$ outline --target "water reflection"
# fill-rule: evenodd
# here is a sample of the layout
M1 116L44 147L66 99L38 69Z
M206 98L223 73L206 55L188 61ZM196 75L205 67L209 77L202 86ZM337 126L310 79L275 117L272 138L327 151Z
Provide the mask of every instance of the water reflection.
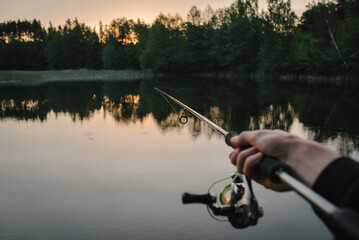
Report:
M290 131L297 121L302 124L299 130L305 136L321 142L331 143L336 142L337 150L349 155L359 148L359 128L357 122L359 115L358 96L354 90L325 86L265 83L242 80L240 81L212 79L185 79L158 79L153 81L111 82L106 81L90 82L81 82L47 83L36 86L0 86L0 119L4 120L9 118L21 121L46 121L49 112L69 114L74 122L91 119L96 111L103 110L104 118L111 117L116 121L122 124L141 122L150 114L154 115L157 125L164 131L172 131L185 127L177 121L182 112L178 107L176 113L162 97L153 90L154 85L161 88L176 97L226 129L240 131L248 129L268 128L272 129L277 128ZM209 137L216 133L202 126L198 120L192 119L187 125L190 129L191 134L195 138L203 134Z
M352 89L338 102L346 90L329 87L286 85L263 83L243 80L237 81L214 79L157 79L152 81L112 82L79 82L49 83L33 86L0 86L0 138L1 148L0 175L0 239L218 239L230 239L234 237L242 239L329 239L329 233L316 217L308 204L293 193L277 194L254 184L256 195L265 210L265 217L254 227L238 231L226 223L218 223L209 218L205 208L181 205L180 198L183 191L204 192L212 182L229 175L234 170L227 157L230 150L223 142L223 138L197 119L190 117L186 125L179 124L178 117L184 113L178 107L175 112L162 97L153 90L154 86L161 88L227 129L240 131L248 129L267 128L280 128L317 140L344 153L354 155L358 152L358 97Z

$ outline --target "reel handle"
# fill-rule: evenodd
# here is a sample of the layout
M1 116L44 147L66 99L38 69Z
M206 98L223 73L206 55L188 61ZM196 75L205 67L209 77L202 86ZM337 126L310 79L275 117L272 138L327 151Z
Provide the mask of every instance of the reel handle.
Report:
M196 194L192 194L185 192L187 193L183 193L182 198L182 200L183 204L198 203L207 204L205 205L210 205L216 202L216 197L211 195L212 194L206 193L208 194L202 194L200 195Z
M286 164L282 162L275 158L268 156L264 156L261 160L258 167L262 173L274 183L281 183L281 181L277 175L276 172L281 169L287 172L288 172L289 168ZM231 138L237 136L238 134L237 132L231 131L230 130L225 137L225 141L227 145L232 146L230 147L235 148L231 143ZM244 148L242 149L245 149L251 147L249 146Z

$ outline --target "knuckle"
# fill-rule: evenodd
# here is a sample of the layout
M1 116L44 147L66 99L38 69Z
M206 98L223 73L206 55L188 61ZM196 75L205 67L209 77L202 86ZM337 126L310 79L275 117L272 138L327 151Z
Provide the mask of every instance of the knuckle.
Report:
M249 177L251 176L249 176L250 172L246 163L243 167L243 174Z
M239 161L243 161L247 158L248 154L248 149L240 151L237 157L238 162Z
M253 137L256 141L257 140L262 137L268 134L270 130L256 130L258 131L254 131L253 133Z
M240 139L243 138L247 133L248 135L248 131L242 131L238 136Z
M285 134L285 132L279 129L275 129L274 131L273 129L273 133L278 135L282 135L284 132Z
M237 159L240 160L242 160L244 158L245 154L245 150L240 152L239 153Z
M234 158L230 158L231 163L234 165L236 165L236 159Z
M287 133L285 137L284 136L285 139L290 141L293 140L297 139L299 138L291 134Z

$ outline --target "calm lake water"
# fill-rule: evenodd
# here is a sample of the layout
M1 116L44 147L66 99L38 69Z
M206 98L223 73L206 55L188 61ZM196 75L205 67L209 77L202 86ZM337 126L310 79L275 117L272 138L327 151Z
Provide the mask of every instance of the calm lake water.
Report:
M0 85L0 239L246 239L330 239L331 235L314 213L309 205L295 193L275 193L254 183L254 190L258 200L264 209L264 215L256 226L240 230L232 228L228 222L218 222L212 219L203 205L182 205L181 198L182 192L205 193L210 185L217 180L228 176L235 170L228 158L231 149L224 144L224 138L193 117L184 126L177 121L179 116L152 87L157 87L169 93L228 130L242 131L247 129L270 128L280 128L303 137L316 140L346 155L359 159L359 97L355 89L312 85L263 83L246 80L194 79L159 79L138 81L58 82L22 86ZM213 188L213 193L218 194L223 183Z

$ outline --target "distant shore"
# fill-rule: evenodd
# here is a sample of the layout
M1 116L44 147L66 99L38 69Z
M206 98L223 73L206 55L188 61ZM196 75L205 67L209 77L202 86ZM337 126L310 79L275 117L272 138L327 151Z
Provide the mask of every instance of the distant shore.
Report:
M83 81L94 80L130 80L151 79L153 76L152 71L146 70L60 70L58 71L0 71L0 83L30 83L39 82L62 81L78 81L85 80Z
M151 79L155 77L173 77L173 74L158 74L154 73L150 70L90 70L83 69L79 70L37 71L22 71L16 70L12 71L8 70L4 70L0 71L0 84L10 84L15 83L24 84L29 83L29 84L59 81L89 81L120 80L125 81ZM306 75L281 75L258 73L250 73L246 74L233 72L227 72L211 73L201 73L185 75L178 75L178 77L193 76L209 78L236 79L252 79L258 81L266 81L298 83L319 84L345 86L359 86L359 78L355 76L340 75L334 76Z

